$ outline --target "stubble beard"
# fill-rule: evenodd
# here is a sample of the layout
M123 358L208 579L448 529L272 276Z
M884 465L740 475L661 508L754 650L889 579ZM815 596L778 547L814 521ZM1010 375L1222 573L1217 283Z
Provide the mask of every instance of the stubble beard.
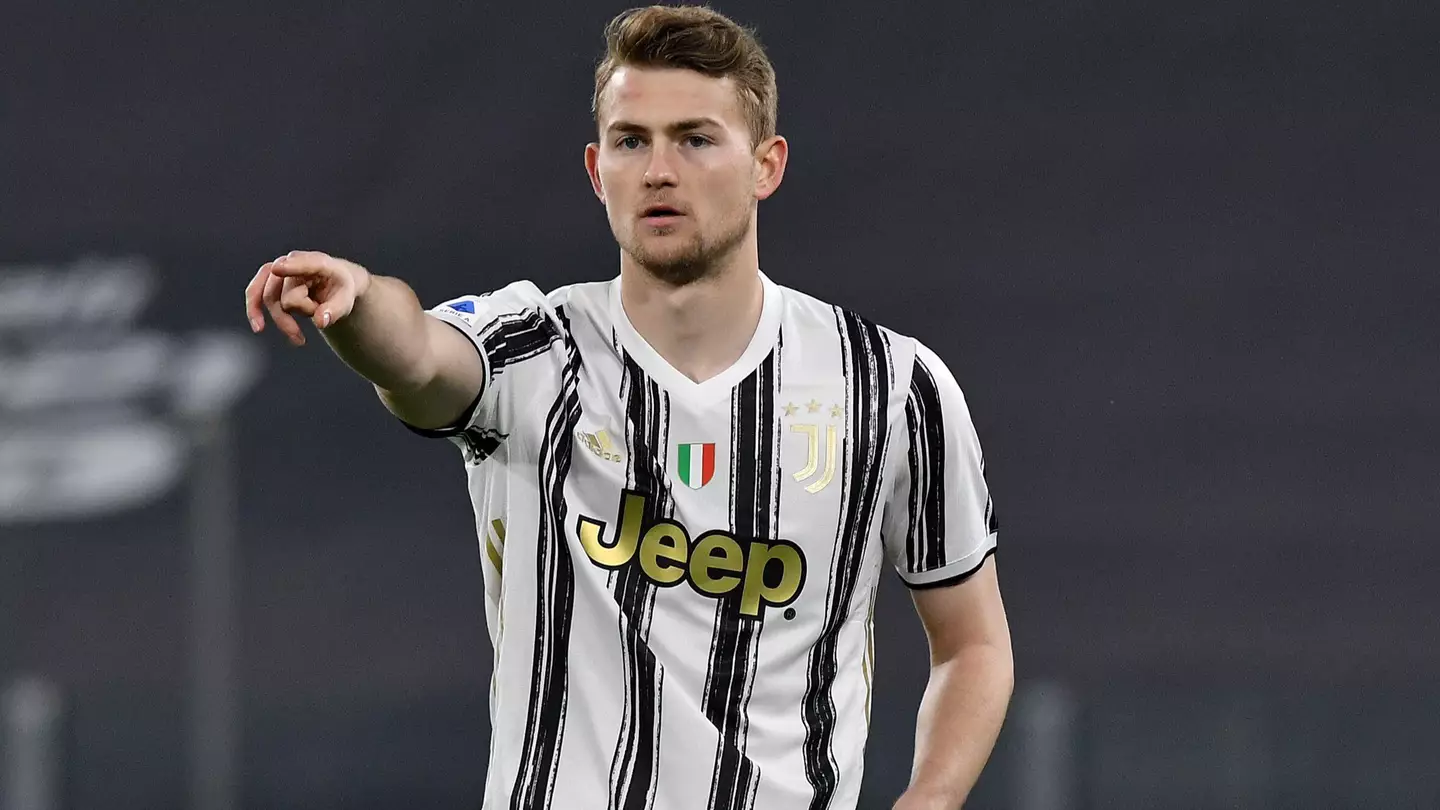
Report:
M637 235L630 240L631 244L622 246L642 269L660 281L672 287L680 287L696 283L718 273L724 261L743 241L748 232L753 208L739 217L716 239L706 240L703 234L697 232L681 249L662 255L647 250L643 242Z

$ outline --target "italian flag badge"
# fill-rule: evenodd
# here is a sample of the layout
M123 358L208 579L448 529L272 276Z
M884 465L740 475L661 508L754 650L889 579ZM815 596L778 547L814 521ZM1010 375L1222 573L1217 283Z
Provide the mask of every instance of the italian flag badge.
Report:
M713 477L715 469L715 443L690 443L678 445L678 473L682 482L691 489L698 489L706 485Z

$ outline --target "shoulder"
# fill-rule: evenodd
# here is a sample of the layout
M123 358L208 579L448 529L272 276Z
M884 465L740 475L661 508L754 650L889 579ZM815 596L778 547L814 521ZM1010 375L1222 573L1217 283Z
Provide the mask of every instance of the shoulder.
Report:
M564 308L571 311L603 310L609 295L610 281L589 281L558 286L543 295L550 307L557 310Z
M885 354L893 373L892 378L896 387L907 388L918 353L922 350L927 351L917 339L907 333L879 323L864 313L825 301L811 294L778 284L785 303L784 322L785 330L803 335L812 330L838 335L846 343L866 342Z
M547 305L569 336L584 335L598 336L605 343L612 330L610 302L612 281L591 281L571 284L555 288L547 294Z
M905 403L907 399L923 394L965 407L963 390L946 360L922 340L903 329L880 323L863 313L827 302L813 295L781 285L780 289L785 301L786 331L798 331L802 341L809 330L817 330L840 336L841 346L867 343L875 350L884 354L888 363L892 405Z
M458 318L471 327L493 330L503 325L540 320L561 333L568 334L575 321L602 323L608 319L608 299L610 282L587 282L564 285L545 291L531 280L521 279L487 292L459 296L446 301L430 311L447 319Z
M508 309L523 308L556 310L563 306L585 305L589 302L603 300L608 293L609 281L575 283L556 287L546 292L530 279L519 279L485 292L461 295L445 301L441 306L451 306L467 302L476 303L484 302L489 308ZM460 307L461 311L466 311L466 307Z

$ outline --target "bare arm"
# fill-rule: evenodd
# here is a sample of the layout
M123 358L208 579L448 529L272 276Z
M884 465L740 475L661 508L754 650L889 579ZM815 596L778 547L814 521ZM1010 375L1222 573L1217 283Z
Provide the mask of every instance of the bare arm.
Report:
M306 338L291 313L308 316L340 359L373 384L383 403L395 416L419 428L436 428L451 425L477 397L485 381L484 364L472 343L452 327L427 315L411 288L399 279L373 275L360 265L322 253L294 251L262 266L246 290L247 312L253 331L260 332L264 325L263 309L295 346L304 346Z
M912 591L913 600L928 634L931 654L930 679L918 715L914 765L910 787L895 805L895 810L954 810L962 806L990 756L1004 718L1013 687L1013 663L1008 626L999 590L994 557L990 558L975 574L956 586Z
M350 316L321 331L333 351L355 371L373 383L381 400L394 415L419 428L437 428L452 425L477 397L484 383L484 366L472 343L453 327L427 315L411 288L400 279L371 275L366 291L358 297Z

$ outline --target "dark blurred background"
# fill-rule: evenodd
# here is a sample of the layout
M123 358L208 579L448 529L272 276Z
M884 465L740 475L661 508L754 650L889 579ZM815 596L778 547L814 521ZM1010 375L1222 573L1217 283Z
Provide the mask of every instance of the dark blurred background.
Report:
M1315 3L1296 0L735 3L716 7L757 28L780 74L781 128L793 150L784 189L762 208L762 267L772 276L926 340L950 364L970 400L1002 524L1000 562L1020 682L1003 739L969 806L1031 810L1111 808L1440 808L1440 471L1440 331L1432 317L1440 297L1440 7L1432 2ZM272 330L252 339L244 326L241 290L260 263L292 248L327 250L408 280L428 304L528 277L544 287L614 275L618 254L582 171L592 73L604 24L623 4L228 3L7 5L0 26L0 691L7 685L2 810L475 807L486 775L488 662L479 553L458 452L408 434L319 342L290 351ZM887 808L908 779L913 717L926 670L923 633L893 576L883 588L873 729L862 808Z

